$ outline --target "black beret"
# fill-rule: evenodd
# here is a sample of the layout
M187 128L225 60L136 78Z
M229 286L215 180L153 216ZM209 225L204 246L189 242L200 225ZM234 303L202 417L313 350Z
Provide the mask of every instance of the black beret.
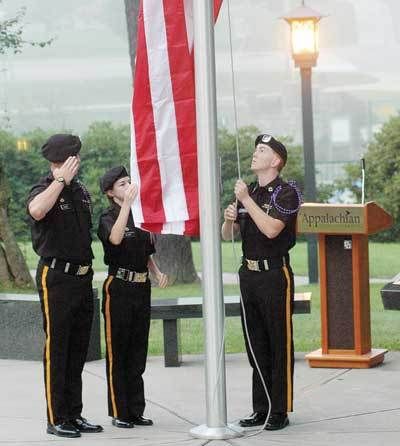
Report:
M283 165L285 165L287 161L287 150L285 146L279 141L272 136L268 134L261 134L256 137L255 142L255 147L259 144L265 144L267 145L280 156L283 161Z
M63 162L70 156L74 156L80 151L81 147L81 142L78 136L73 135L69 134L56 134L51 136L42 147L42 154L45 158L51 162Z
M104 193L105 193L112 188L114 184L118 179L129 176L128 172L127 171L124 166L118 166L110 169L100 178L100 188L103 194Z

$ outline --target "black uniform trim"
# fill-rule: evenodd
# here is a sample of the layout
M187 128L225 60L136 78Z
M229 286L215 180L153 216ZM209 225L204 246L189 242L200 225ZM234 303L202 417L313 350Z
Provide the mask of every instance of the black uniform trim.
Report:
M295 246L296 240L296 224L297 214L296 210L299 205L299 197L294 187L284 181L279 176L265 186L260 186L257 182L251 183L248 188L250 196L261 209L268 215L285 223L285 226L278 236L272 239L263 234L252 219L242 203L238 201L238 217L236 221L239 225L242 239L242 248L244 257L250 259L256 260L267 259L273 257L282 257L287 255L288 251ZM275 198L277 204L280 208L284 208L288 213L281 212L276 206L273 198L274 194L278 189L278 193Z
M287 283L286 300L286 375L287 387L286 391L287 397L287 411L290 412L293 410L293 364L292 360L293 350L292 345L293 341L292 330L292 301L291 294L292 296L291 283L290 278L288 270L285 265L283 268Z
M48 291L46 281L47 276L49 268L47 265L43 268L41 280L43 289L43 298L45 318L46 323L45 326L46 339L45 346L45 382L48 418L51 424L54 425L54 417L52 405L51 373L51 331L49 309L48 295Z
M239 271L241 293L246 316L246 324L242 310L242 321L243 331L249 335L249 340L245 335L245 343L249 361L253 370L252 387L253 412L261 412L284 413L293 411L293 382L294 360L292 317L294 290L294 281L289 259L289 251L296 243L296 221L300 198L295 188L278 177L263 187L253 182L249 187L249 194L258 206L268 215L283 222L285 226L277 237L271 239L261 232L243 205L239 201L237 223L239 223L242 240L243 257L255 261L259 271L250 268L244 263ZM259 368L271 398L271 408L267 398L258 369ZM268 269L264 267L266 259L268 264ZM252 352L254 352L258 367L255 362Z
M110 207L101 214L98 229L98 236L103 245L104 251L104 263L117 269L122 268L138 272L146 272L149 256L155 252L154 246L151 240L150 233L139 228L135 227L134 220L130 212L122 241L119 245L113 245L109 240L112 229L119 215L121 209L118 204L114 203Z
M118 412L115 399L114 383L113 378L113 360L112 337L111 317L110 312L110 303L111 295L110 297L109 287L114 277L110 275L106 281L105 286L105 309L104 313L106 329L106 343L107 347L108 371L108 377L109 385L110 397L112 404L112 417L118 417Z
M40 259L37 270L36 281L43 317L43 328L46 336L45 341L43 358L45 393L47 404L47 416L49 424L57 424L80 416L82 409L82 373L87 354L93 317L93 307L92 272L82 276L72 276L50 268Z
M39 221L34 220L29 213L29 204L35 197L47 189L54 180L53 174L49 172L47 176L41 178L37 184L32 187L27 200L27 210L31 227L32 243L34 251L42 258L53 258L80 265L90 265L93 257L91 246L91 229L92 225L91 214L91 199L86 189L79 180L73 179L69 186L65 186L59 195L54 205L49 211L44 218Z

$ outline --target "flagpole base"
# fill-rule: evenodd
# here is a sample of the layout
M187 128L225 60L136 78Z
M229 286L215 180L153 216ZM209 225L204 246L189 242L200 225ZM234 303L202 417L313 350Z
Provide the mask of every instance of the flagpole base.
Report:
M209 427L204 424L199 426L195 427L190 430L190 434L196 438L213 440L211 439L219 440L235 438L240 437L244 435L244 429L243 429L237 425L229 424L223 427Z

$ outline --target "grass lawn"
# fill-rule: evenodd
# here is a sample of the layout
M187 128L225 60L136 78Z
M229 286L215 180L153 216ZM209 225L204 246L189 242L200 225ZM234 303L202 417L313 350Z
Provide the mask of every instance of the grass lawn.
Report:
M392 350L400 350L400 311L384 311L380 295L381 284L371 284L370 290L371 298L372 344L374 348L386 348ZM319 291L318 285L298 287L296 291L312 291L312 309L311 314L301 315L294 315L294 338L296 351L310 351L320 347L320 314ZM395 243L370 243L370 277L377 277L390 278L400 272L400 264L399 245ZM182 353L199 353L203 351L203 330L202 319L183 319L181 325ZM226 318L225 333L226 352L231 353L244 351L243 337L239 317ZM196 284L173 286L163 290L154 288L152 294L153 298L185 297L200 296L201 290L200 283ZM150 334L149 355L162 355L163 351L162 321L152 321ZM299 243L292 251L292 263L294 271L299 275L306 275L306 243ZM235 271L233 256L232 243L222 243L223 271L228 272ZM96 242L94 246L95 257L94 270L101 271L105 269L102 260L102 249L100 243ZM23 251L32 270L36 267L37 258L30 248L30 244L24 244ZM194 261L197 269L201 270L200 245L197 241L192 243ZM225 295L238 294L238 289L236 285L224 285ZM3 290L3 292L35 292L32 290ZM94 282L94 287L97 287L101 295L102 282ZM240 256L240 246L237 242L236 247L237 256Z
M391 278L400 272L400 243L381 243L369 242L369 249L370 271L370 277L377 278ZM241 246L240 242L235 242L235 254L232 246L232 242L222 242L222 268L224 272L233 272L237 270L237 262L240 262L241 252ZM307 246L305 242L299 242L290 252L291 262L292 268L295 274L305 276L308 274L307 261ZM201 270L201 265L200 242L192 242L192 249L194 261L197 270Z
M372 343L374 348L386 348L390 350L400 350L400 311L384 311L380 295L381 284L372 284L370 288L371 302ZM295 350L305 352L314 350L320 347L320 308L319 289L319 285L296 287L297 292L312 291L311 314L297 314L293 316ZM181 319L182 354L191 354L203 352L203 324L201 319ZM239 317L228 317L225 323L225 348L227 353L244 352L244 341ZM200 285L173 286L166 290L154 289L152 293L153 298L165 298L183 296L188 297L201 295ZM149 355L163 355L163 336L162 321L156 320L151 322L149 349ZM233 285L224 286L224 294L229 295L238 295L238 287ZM104 340L102 346L104 354Z
M370 260L370 277L377 278L391 278L400 272L400 243L380 243L370 242L369 246ZM241 247L239 242L235 242L236 260L231 242L224 242L222 245L222 268L224 272L235 272L241 256ZM293 270L296 275L307 275L307 247L305 242L299 242L291 251L291 262ZM93 264L95 271L102 271L106 269L103 263L103 250L100 242L93 242L93 249L95 257ZM37 264L37 256L32 250L30 243L20 243L21 247L30 269L35 269ZM192 249L195 266L199 272L201 269L200 242L192 242Z

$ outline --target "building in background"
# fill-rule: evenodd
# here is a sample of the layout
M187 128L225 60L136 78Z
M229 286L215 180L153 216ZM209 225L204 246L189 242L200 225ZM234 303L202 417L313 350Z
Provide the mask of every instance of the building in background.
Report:
M29 48L20 55L0 57L0 126L21 132L37 127L48 129L69 129L81 133L95 120L106 120L128 124L132 83L128 50L124 5L122 0L93 0L83 3L77 0L5 0L0 6L0 17L7 17L20 6L27 6L26 27L27 37L40 40L57 37L51 47L43 49ZM400 15L400 2L392 0L308 0L306 4L330 15L321 22L320 58L313 74L313 92L316 159L319 181L331 181L341 173L344 164L359 159L373 135L387 119L400 109L400 60L395 56L400 48L400 33L394 19ZM299 0L250 0L246 1L231 1L234 64L237 87L239 126L252 124L278 135L291 135L296 142L301 142L301 118L300 77L290 58L288 27L278 18L298 4ZM217 93L219 125L233 129L233 108L228 31L227 8L224 4L216 28Z

